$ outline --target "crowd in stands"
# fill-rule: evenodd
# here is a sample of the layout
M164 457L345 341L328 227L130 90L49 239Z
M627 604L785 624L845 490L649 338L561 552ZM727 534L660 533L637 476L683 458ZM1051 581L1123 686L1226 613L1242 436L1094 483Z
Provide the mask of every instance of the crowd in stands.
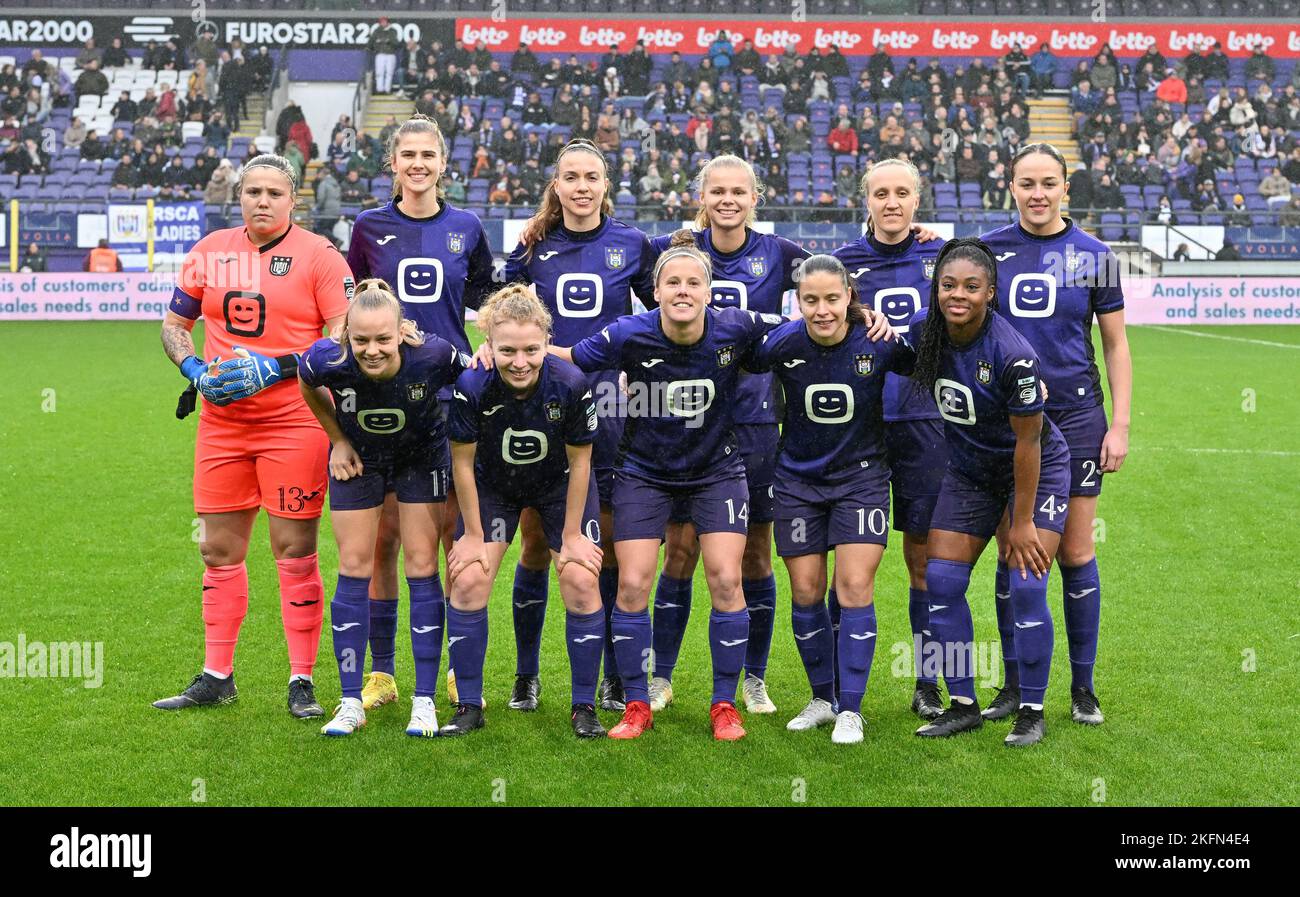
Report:
M1167 59L1153 47L1132 63L1119 63L1107 48L1090 61L1080 61L1071 73L1071 105L1082 161L1070 180L1070 204L1102 210L1145 207L1149 223L1179 224L1202 223L1247 226L1255 220L1300 227L1300 64L1280 78L1276 61L1258 47L1237 71L1218 43L1205 52L1192 52L1181 59Z
M608 154L620 216L642 220L679 220L693 213L692 177L702 158L729 151L751 161L763 177L767 220L852 221L861 218L859 179L870 161L890 157L909 158L923 174L922 215L939 208L976 215L1012 210L1008 164L1019 146L1031 140L1028 99L1060 87L1066 70L1081 161L1070 177L1070 207L1080 210L1141 210L1148 220L1171 223L1205 212L1214 224L1258 220L1300 225L1300 65L1279 74L1275 61L1260 50L1235 68L1220 48L1168 61L1153 49L1131 63L1118 61L1108 48L1072 65L1042 46L1030 57L1017 45L999 60L923 60L891 55L882 44L867 58L849 60L836 47L763 54L749 40L735 46L721 30L700 58L651 56L640 42L627 53L612 47L601 58L536 54L523 44L508 59L478 44L401 41L395 28L383 23L372 33L372 51L395 58L375 84L407 96L416 110L438 121L451 146L444 184L449 201L504 215L537 206L557 152L570 137L588 137ZM73 148L83 160L111 160L113 189L156 188L162 197L203 197L210 205L228 203L239 168L258 148L230 139L247 113L247 97L269 85L274 67L267 47L219 46L205 35L189 46L149 43L140 67L185 76L112 97L107 73L129 63L120 39L104 50L87 40L73 70L51 65L35 50L30 61L0 68L0 149L4 175L41 175L51 171L51 155ZM392 182L381 166L395 117L377 134L365 133L343 114L322 148L315 144L300 107L290 101L276 123L276 146L302 175L316 156L324 161L315 184L317 219L326 222L386 200ZM76 116L51 136L51 110L70 108L85 95L102 95L114 121L110 133L99 133Z
M21 66L7 62L0 70L0 173L22 177L49 175L54 169L54 157L71 154L85 162L100 163L111 194L151 187L161 199L204 198L209 204L229 203L237 171L227 157L232 135L247 114L247 96L268 88L275 65L267 47L249 51L237 41L222 49L209 36L203 36L184 49L174 41L150 41L137 61L129 58L120 38L114 38L110 47L100 48L89 38L75 58L75 79L66 67L51 64L37 48ZM73 111L66 125L58 129L51 124L68 116L81 97L96 96L111 115L113 128L101 132ZM160 74L155 88L112 91L109 74L129 66L136 71L173 74L169 79ZM181 153L189 133L192 151Z

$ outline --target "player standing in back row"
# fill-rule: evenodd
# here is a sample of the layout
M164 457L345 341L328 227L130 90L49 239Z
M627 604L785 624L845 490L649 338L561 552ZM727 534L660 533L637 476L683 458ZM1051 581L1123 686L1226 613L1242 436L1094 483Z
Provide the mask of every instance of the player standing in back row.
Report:
M925 577L927 540L930 520L946 467L948 453L940 416L931 397L915 392L909 379L889 372L885 376L884 410L885 434L894 505L894 529L903 533L903 557L909 574L909 612L914 650L915 682L911 708L923 720L933 720L943 710L936 670L928 669L924 659L934 655L924 647L930 642ZM920 176L913 164L895 158L873 163L861 181L868 214L866 235L834 251L853 279L865 305L886 317L897 333L910 339L910 320L916 312L928 306L935 262L944 240L921 242L911 233L920 195ZM834 627L839 628L839 605L833 587L830 593L830 616Z
M1118 472L1127 454L1131 413L1132 365L1124 324L1124 301L1117 260L1104 243L1082 231L1060 211L1068 189L1065 161L1050 143L1025 145L1011 162L1011 189L1020 220L983 236L999 263L999 312L1025 337L1039 355L1047 388L1046 415L1059 427L1070 449L1070 514L1058 553L1071 673L1072 720L1095 726L1104 720L1095 692L1093 674L1098 645L1101 588L1095 555L1094 526L1103 473ZM995 599L1006 673L1004 685L983 715L990 720L1008 716L1019 702L1005 547L1007 526L999 528L1000 547ZM1092 322L1098 323L1113 406L1113 421L1108 427L1093 346Z
M606 159L590 140L576 139L566 144L557 158L555 172L536 213L530 218L506 264L505 280L535 285L536 294L552 316L555 344L569 347L633 311L632 291L645 306L653 306L653 255L647 237L641 231L614 218ZM608 370L587 374L601 424L591 453L601 509L601 529L605 540L599 588L607 619L604 652L605 675L599 686L599 703L603 710L624 710L622 685L618 675L608 623L618 592L618 567L612 539L612 491L619 443L623 433L623 400L617 388L618 371ZM509 707L527 711L536 710L540 693L539 658L552 552L535 510L528 508L521 519L522 545L512 596L517 658L516 680Z
M402 305L404 317L414 321L422 332L439 336L467 354L471 352L464 327L465 308L477 309L492 288L492 254L478 215L449 205L442 199L440 181L447 162L447 142L435 122L424 115L414 115L394 131L387 148L387 162L394 176L392 201L378 208L362 212L357 218L348 253L348 263L358 279L377 277L392 285ZM397 699L393 663L398 597L397 558L399 546L396 502L390 494L381 522L370 589L372 672L362 693L365 709ZM447 496L441 530L447 551L458 515L454 489ZM448 689L454 694L454 676L448 668ZM450 400L449 387L438 395L444 403Z

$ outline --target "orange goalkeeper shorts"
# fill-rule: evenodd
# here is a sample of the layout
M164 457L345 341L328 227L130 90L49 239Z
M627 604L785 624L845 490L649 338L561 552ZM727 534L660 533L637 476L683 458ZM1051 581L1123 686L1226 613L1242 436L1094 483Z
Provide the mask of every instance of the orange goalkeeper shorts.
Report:
M329 447L327 435L315 421L284 421L245 424L200 417L195 454L194 498L196 513L221 513L263 507L273 516L306 519L321 517L327 486Z

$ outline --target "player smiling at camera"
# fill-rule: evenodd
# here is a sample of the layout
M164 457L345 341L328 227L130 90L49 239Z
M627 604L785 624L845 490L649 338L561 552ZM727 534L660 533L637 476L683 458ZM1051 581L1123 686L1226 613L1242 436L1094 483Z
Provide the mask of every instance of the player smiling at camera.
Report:
M442 642L444 600L437 575L440 520L448 489L448 452L438 391L455 380L469 360L448 341L420 332L412 321L403 318L399 301L384 281L373 279L360 282L338 337L319 340L303 357L299 370L302 395L332 442L329 462L331 519L339 549L339 574L331 609L334 649L339 666L343 700L333 720L321 729L324 735L349 735L366 722L362 693L363 660L371 624L369 593L377 535L388 495L395 497L410 601L410 628L416 678L408 735L429 737L438 732L434 700Z
M1098 644L1101 590L1093 533L1103 474L1119 471L1127 454L1131 413L1132 365L1124 324L1124 298L1116 259L1105 244L1083 231L1060 211L1068 189L1065 161L1051 144L1039 143L1024 146L1011 162L1011 189L1020 220L983 236L999 263L999 311L1038 353L1048 391L1045 413L1060 429L1070 450L1070 514L1057 557L1060 564L1064 618L1070 657L1072 717L1076 723L1095 725L1104 722L1092 679ZM1000 546L995 598L1006 672L1005 683L984 715L994 720L1009 715L1019 701L1014 642L1008 605L1008 568L1005 560L1006 524L999 531ZM1092 322L1098 323L1113 405L1113 420L1108 426L1093 345Z
M454 720L442 729L444 735L463 734L482 726L482 671L488 632L487 605L497 573L524 511L532 509L555 564L566 613L565 638L571 669L571 721L575 736L589 738L605 736L594 707L606 625L598 584L602 560L599 501L592 466L593 443L598 435L597 411L588 377L569 363L547 353L552 318L547 309L523 285L514 284L496 292L483 307L479 317L493 361L492 370L467 370L456 383L448 423L464 522L448 562L452 591L448 622L449 649L458 672L459 702Z

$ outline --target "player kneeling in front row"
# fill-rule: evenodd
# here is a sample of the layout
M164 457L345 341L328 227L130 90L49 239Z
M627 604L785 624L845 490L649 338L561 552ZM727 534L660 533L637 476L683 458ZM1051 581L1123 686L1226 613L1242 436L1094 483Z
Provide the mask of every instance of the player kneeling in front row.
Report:
M928 535L926 580L929 594L929 623L935 641L942 647L943 671L952 703L938 718L916 730L919 737L943 737L979 728L983 720L975 698L972 619L966 595L972 568L1009 511L1010 598L1021 692L1017 721L1004 742L1011 747L1040 742L1045 732L1042 708L1050 671L1054 628L1047 602L1048 575L1066 522L1070 479L1068 448L1057 426L1044 416L1038 355L997 309L997 264L989 247L978 239L957 239L946 244L936 260L930 307L915 314L909 328L918 355L913 376L918 388L933 394L944 421L950 456Z
M575 736L592 739L606 734L595 713L596 688L604 642L605 618L599 590L601 559L598 495L590 461L597 430L596 406L585 375L572 365L547 353L552 318L541 302L522 285L511 285L496 292L480 310L479 323L486 333L492 370L467 370L456 382L447 425L452 444L454 482L462 513L462 527L448 560L452 603L448 613L448 649L457 674L458 698L454 719L441 729L444 736L459 735L483 727L482 680L488 630L487 604L498 570L526 508L536 510L557 571L561 595L567 611L565 637L571 668L571 720Z
M370 625L369 591L376 539L387 492L396 492L406 576L410 592L410 623L416 678L408 735L429 737L438 733L434 699L441 653L444 604L437 568L440 519L448 488L448 451L437 392L464 371L466 359L450 342L420 333L412 322L403 319L399 301L383 280L373 279L359 283L339 337L318 340L304 356L298 372L302 394L331 440L329 496L333 527L339 549L339 576L331 608L334 651L339 667L343 698L334 718L320 730L326 735L347 736L367 722L362 703L363 666Z
M746 367L775 371L787 397L775 486L776 543L791 581L793 631L814 697L786 728L804 731L834 720L833 743L858 743L864 738L861 710L876 644L877 626L873 601L874 579L887 542L890 470L886 458L882 398L886 372L910 374L916 354L904 340L892 339L882 315L879 330L886 338L875 338L868 329L868 316L843 264L831 255L816 255L803 262L796 277L801 320L786 323L766 335ZM836 553L834 576L841 612L837 651L825 598L828 551ZM835 662L840 686L838 714L833 710Z

